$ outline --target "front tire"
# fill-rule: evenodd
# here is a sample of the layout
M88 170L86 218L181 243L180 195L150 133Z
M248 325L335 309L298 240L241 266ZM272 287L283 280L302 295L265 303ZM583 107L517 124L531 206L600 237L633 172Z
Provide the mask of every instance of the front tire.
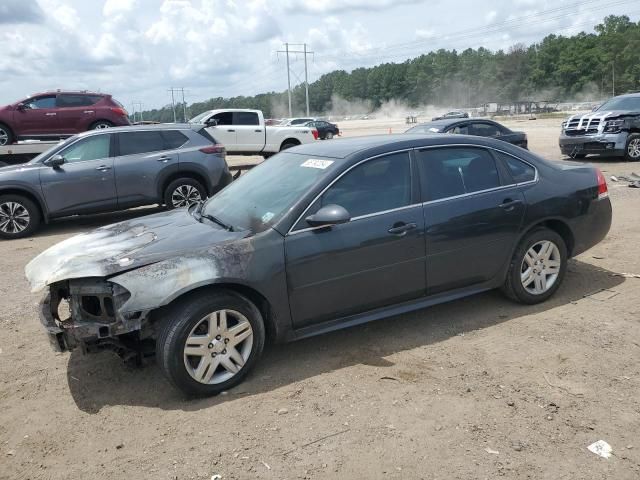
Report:
M580 160L585 159L587 156L587 154L579 153L581 154L576 154L572 155L572 158Z
M628 161L640 161L640 133L633 133L628 136L626 145L625 150L625 159Z
M547 228L538 228L524 237L514 253L502 290L505 295L515 301L526 304L537 304L545 301L556 292L563 280L566 270L568 256L566 244L559 234Z
M216 395L241 383L261 355L264 346L265 336L264 322L260 312L253 303L243 296L232 291L220 290L213 293L209 291L187 297L168 308L159 320L160 331L156 344L156 357L165 376L174 386L190 396L207 396Z
M0 238L7 239L15 239L30 236L37 230L41 222L41 216L39 208L34 202L27 198L19 195L2 195L0 198Z
M3 124L0 124L0 146L10 145L10 144L14 143L15 139L15 137L11 129L7 126Z
M171 210L177 208L187 207L197 202L207 198L206 190L200 182L191 178L179 178L170 183L165 190L163 197L163 201L167 209Z

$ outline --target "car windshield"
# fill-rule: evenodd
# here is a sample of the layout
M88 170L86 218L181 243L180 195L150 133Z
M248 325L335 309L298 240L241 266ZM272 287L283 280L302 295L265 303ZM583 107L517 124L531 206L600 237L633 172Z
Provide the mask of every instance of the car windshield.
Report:
M621 97L613 98L606 102L597 109L597 111L617 110L628 111L640 111L640 96L635 96L631 97Z
M423 124L412 127L404 133L413 133L417 134L424 133L439 133L442 131L442 127L432 124Z
M203 119L209 115L210 113L211 112L207 111L196 116L189 120L189 123L201 123Z
M219 193L207 201L202 209L203 213L214 217L236 229L248 229L255 233L262 231L274 224L285 215L311 186L336 168L335 159L325 157L313 158L306 155L284 152L276 155L237 179Z

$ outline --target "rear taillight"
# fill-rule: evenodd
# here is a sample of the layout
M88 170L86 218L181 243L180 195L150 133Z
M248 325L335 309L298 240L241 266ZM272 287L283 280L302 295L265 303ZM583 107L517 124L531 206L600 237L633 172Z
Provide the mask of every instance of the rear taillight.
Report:
M214 144L216 145L211 145L206 147L200 148L199 151L206 154L217 154L224 158L225 156L226 158L226 150L224 146L220 144Z
M112 107L109 109L117 115L124 116L128 116L128 115L127 111L123 108L117 107Z
M319 138L319 134L317 129L312 129L311 131L315 140L317 140Z
M600 199L608 197L608 187L606 181L606 180L603 174L600 170L596 168L597 181L598 193L598 198Z

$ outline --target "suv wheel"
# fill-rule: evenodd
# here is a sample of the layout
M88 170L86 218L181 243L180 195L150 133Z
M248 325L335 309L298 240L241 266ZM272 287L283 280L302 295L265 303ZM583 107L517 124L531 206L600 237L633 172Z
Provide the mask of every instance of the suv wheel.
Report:
M29 236L37 230L41 220L40 212L37 206L29 199L18 195L2 195L0 198L0 238L9 239L21 238Z
M265 337L264 323L261 314L252 302L235 292L221 290L213 294L209 290L196 296L191 295L168 308L159 320L160 330L156 345L156 357L164 374L174 386L191 396L204 396L215 395L240 383L248 373L262 353Z
M113 123L110 122L105 120L101 120L96 122L91 125L90 130L104 129L114 127Z
M332 131L331 133L330 131L326 133L325 138L326 139L328 140L333 138L334 135Z
M15 141L13 133L6 125L2 124L0 124L0 146L10 145Z
M553 231L545 228L541 228L533 231L522 240L515 252L502 290L510 298L521 303L532 304L543 302L553 295L560 285L566 272L567 256L567 248L561 236Z
M628 161L640 161L640 133L633 133L628 136L625 152L625 159Z
M207 196L205 188L196 180L189 178L182 178L172 181L167 187L164 194L164 203L168 209L187 207L208 197Z

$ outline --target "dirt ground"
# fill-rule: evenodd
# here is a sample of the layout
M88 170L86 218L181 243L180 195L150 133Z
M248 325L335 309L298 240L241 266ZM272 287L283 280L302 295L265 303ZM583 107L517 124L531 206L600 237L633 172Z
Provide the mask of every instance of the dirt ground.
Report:
M150 211L142 210L55 222L30 239L0 243L5 282L0 282L0 479L317 479L321 478L470 479L639 479L640 470L640 278L624 278L615 273L640 273L640 190L609 181L614 217L610 234L600 245L571 261L563 286L550 301L532 308L514 304L494 292L287 345L271 346L247 381L227 394L204 400L186 400L166 383L155 364L133 369L108 353L87 357L52 352L36 317L38 295L29 293L22 269L38 252L75 233ZM560 120L504 122L528 133L532 150L552 159L560 159L557 143ZM405 130L403 122L370 121L338 122L347 136ZM640 165L597 159L606 176L640 172ZM606 460L588 451L587 446L602 438L613 447L613 456Z

